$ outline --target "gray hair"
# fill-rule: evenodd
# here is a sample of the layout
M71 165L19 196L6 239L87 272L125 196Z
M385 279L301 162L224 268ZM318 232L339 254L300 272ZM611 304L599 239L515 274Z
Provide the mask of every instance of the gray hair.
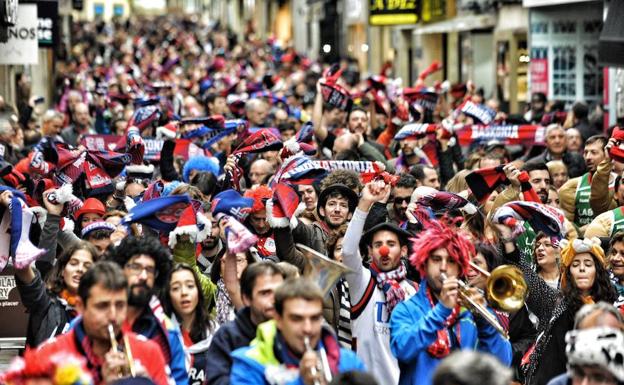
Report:
M0 117L0 135L9 135L12 133L13 129L10 120L4 117Z
M564 134L565 133L565 129L560 124L556 123L552 123L546 127L545 133L545 137L548 136L551 131L556 130L564 130Z
M42 123L46 123L51 121L55 119L59 119L63 120L64 116L59 112L52 109L48 109L43 115L41 119L42 119Z
M254 99L249 99L245 104L245 112L254 111L267 104L263 100L256 98L252 98Z
M497 360L494 356L478 352L467 350L463 350L454 353L445 358L435 371L433 375L432 385L508 385L512 379L512 371Z
M622 325L624 325L624 318L617 308L610 304L602 301L596 303L590 304L586 304L580 308L577 312L575 316L574 325L574 329L578 329L580 324L590 315L598 312L602 314L612 314L618 321Z

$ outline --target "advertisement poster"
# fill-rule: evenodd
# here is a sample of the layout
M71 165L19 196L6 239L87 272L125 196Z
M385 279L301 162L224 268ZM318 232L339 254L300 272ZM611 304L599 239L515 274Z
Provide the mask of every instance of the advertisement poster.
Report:
M23 306L17 289L12 266L7 266L0 274L0 347L20 345L25 343L25 339L27 330L28 318L25 307Z
M531 59L530 66L530 76L531 92L534 93L541 92L548 96L548 58L541 58L539 59Z
M38 28L37 5L33 4L19 4L18 9L18 16L16 26L8 28L8 41L5 43L0 43L0 65L9 65L38 64Z

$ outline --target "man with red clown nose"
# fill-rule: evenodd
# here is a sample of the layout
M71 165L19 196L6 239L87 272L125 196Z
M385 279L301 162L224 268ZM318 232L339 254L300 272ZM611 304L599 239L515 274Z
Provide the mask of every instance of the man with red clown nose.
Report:
M345 275L349 288L351 304L351 313L353 342L356 352L380 384L396 385L399 380L399 364L390 350L390 332L389 325L390 315L397 304L409 298L417 292L419 285L406 279L407 271L402 259L407 257L409 251L408 242L409 234L394 223L386 222L377 224L363 234L364 224L372 204L386 199L390 192L390 186L383 181L372 181L363 188L358 205L354 212L344 237L342 255L343 261L353 272ZM366 249L372 265L368 269L363 266L360 251Z
M419 292L410 299L398 304L392 313L390 322L391 336L390 344L392 352L398 359L401 371L399 384L404 385L410 384L429 385L434 371L440 362L454 350L465 349L482 351L496 356L503 364L510 365L512 357L511 343L480 316L472 313L463 307L459 295L459 287L458 280L463 278L469 268L469 260L475 252L474 247L464 235L442 223L433 220L423 226L425 230L412 240L413 253L410 258L410 262L419 272L422 279ZM473 300L487 306L481 294L474 290L469 293ZM494 314L493 310L488 307L489 311Z

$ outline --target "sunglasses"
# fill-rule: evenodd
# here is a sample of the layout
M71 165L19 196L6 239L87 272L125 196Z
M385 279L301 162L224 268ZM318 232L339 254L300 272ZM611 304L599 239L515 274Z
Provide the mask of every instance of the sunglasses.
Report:
M404 202L408 203L409 204L411 197L394 197L393 200L394 203L398 205L403 203Z

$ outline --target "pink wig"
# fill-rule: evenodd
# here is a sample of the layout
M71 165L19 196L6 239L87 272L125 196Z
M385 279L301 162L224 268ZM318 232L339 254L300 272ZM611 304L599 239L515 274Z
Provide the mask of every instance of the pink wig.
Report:
M412 253L409 259L412 266L417 269L423 279L426 275L426 263L431 253L438 249L444 248L448 251L449 257L458 263L460 269L459 273L459 277L463 277L466 273L468 269L470 260L475 253L475 248L468 238L457 230L442 223L434 220L427 223L424 230L411 239L412 243Z

